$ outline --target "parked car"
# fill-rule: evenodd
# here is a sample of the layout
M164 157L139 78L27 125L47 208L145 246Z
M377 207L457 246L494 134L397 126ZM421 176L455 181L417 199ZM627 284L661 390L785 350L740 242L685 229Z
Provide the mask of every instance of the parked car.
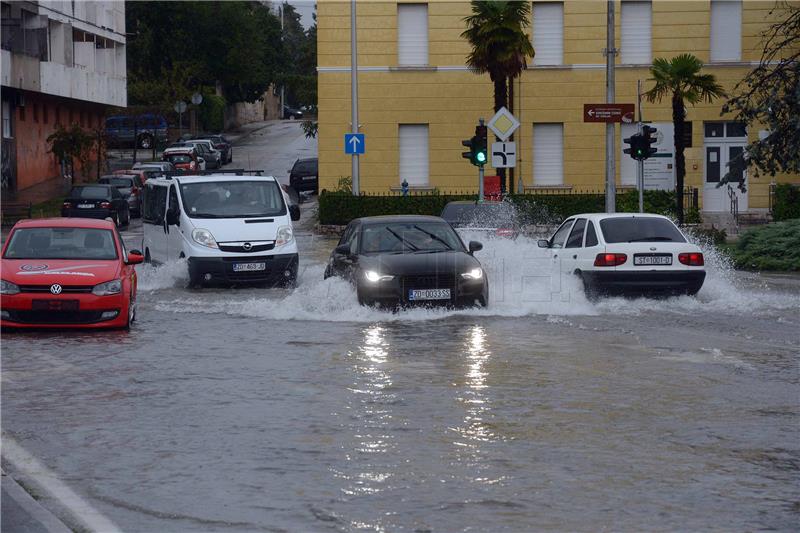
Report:
M145 114L137 116L113 116L106 119L105 128L106 136L110 146L132 146L135 140L138 147L144 149L151 149L154 142L161 144L167 142L167 122L163 116L152 114Z
M127 200L131 216L136 217L141 216L142 195L141 194L142 185L139 176L135 175L117 174L118 175L104 176L98 179L97 183L110 185L116 188L123 196Z
M222 161L224 165L233 161L232 153L233 145L222 135L208 135L204 136L197 136L196 139L201 140L210 140L212 143L214 148L222 153Z
M62 205L62 217L73 217L103 219L110 218L117 227L125 227L129 225L130 219L130 211L128 202L115 186L104 184L74 185Z
M6 328L129 328L136 317L137 278L134 265L142 262L143 257L137 249L127 252L123 241L112 222L103 220L79 219L44 219L19 221L11 230L2 252L0 292L0 326Z
M358 218L349 223L336 248L332 250L324 277L338 276L349 280L355 285L359 303L366 305L396 306L419 305L472 306L477 304L485 307L488 303L488 282L479 261L473 256L474 252L482 249L482 244L472 240L467 248L453 228L440 217L409 215Z
M159 170L165 172L173 172L177 169L171 163L160 161L153 161L151 162L138 162L133 165L132 169L135 170L141 169L144 170Z
M283 108L283 118L292 120L297 119L303 119L303 112L298 109L292 108L288 106L284 105Z
M519 235L520 227L514 207L509 202L486 202L464 201L455 201L447 203L440 216L455 228L463 228L473 232L479 232L491 236L495 236L515 238Z
M162 157L163 160L172 164L178 170L187 171L206 170L206 165L205 160L199 156L197 151L194 147L184 146L178 146L176 147L170 147L164 150Z
M298 192L308 192L319 193L318 166L318 158L305 158L303 159L297 159L289 171L289 181L291 186Z
M184 141L184 145L193 146L198 149L199 155L205 159L207 168L214 169L219 169L224 163L223 154L215 148L210 140L205 139L203 140L195 139Z
M187 260L191 285L252 283L294 286L298 272L298 249L291 222L299 220L300 212L296 205L288 204L276 179L272 177L224 174L149 179L146 185L143 217L145 258L155 263L164 263L182 258Z
M591 297L607 294L696 294L702 286L706 275L703 254L698 246L691 244L671 220L663 216L650 214L580 214L566 219L549 240L540 240L538 246L551 249L553 259L565 274L574 274L580 277L587 295Z
M113 175L122 176L134 176L140 188L143 187L147 179L154 176L159 175L163 175L163 172L156 170L148 170L139 168L141 169L129 169L117 170L113 172Z

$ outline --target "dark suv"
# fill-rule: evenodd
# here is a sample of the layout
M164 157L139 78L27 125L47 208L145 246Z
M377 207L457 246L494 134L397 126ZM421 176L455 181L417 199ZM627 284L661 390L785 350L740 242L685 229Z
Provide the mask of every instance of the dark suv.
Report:
M147 149L153 148L153 143L161 144L167 141L167 122L163 116L152 114L144 114L137 116L113 116L107 118L105 127L107 139L111 146L132 146L135 139L138 148Z
M298 192L309 192L318 193L319 189L318 172L318 158L306 158L296 160L293 166L289 171L289 181L291 186Z

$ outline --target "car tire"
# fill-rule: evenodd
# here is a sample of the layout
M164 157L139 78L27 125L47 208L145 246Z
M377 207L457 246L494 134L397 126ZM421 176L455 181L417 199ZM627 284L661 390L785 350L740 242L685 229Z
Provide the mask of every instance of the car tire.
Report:
M136 318L136 309L135 298L131 297L128 308L126 325L124 327L125 330L130 331L132 325Z
M113 218L113 221L115 225L118 229L121 227L121 217L119 212L116 212Z
M149 134L144 134L139 137L138 144L141 149L148 149L152 148L153 144L153 137Z
M587 299L592 302L597 300L599 294L597 288L588 280L584 274L580 272L576 272L576 275L580 278L584 294Z

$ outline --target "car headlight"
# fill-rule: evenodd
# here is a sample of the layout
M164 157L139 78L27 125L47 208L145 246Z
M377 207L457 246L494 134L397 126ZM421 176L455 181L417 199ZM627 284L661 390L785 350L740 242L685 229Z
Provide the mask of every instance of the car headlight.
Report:
M20 293L19 288L16 284L4 280L0 280L0 294L7 295L12 295Z
M364 272L364 275L367 281L375 283L382 281L389 281L395 277L391 275L384 275L374 271L369 270Z
M476 280L483 278L483 270L480 268L474 268L467 272L461 274L461 277L465 279Z
M201 228L197 228L192 231L192 239L197 243L203 246L211 248L218 248L218 245L210 231Z
M118 294L122 291L122 281L118 279L96 285L92 290L92 293L99 296L102 296Z
M289 243L293 240L293 229L289 226L282 226L278 228L276 240L275 245L277 247L282 246Z

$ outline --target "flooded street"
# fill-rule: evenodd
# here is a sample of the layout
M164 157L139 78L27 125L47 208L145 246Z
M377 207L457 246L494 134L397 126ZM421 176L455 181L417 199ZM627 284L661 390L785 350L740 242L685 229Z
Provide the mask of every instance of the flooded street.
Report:
M223 289L187 290L183 264L140 268L139 317L132 332L4 334L2 383L3 435L26 450L123 531L441 531L795 529L800 519L800 278L736 273L707 251L709 276L698 298L587 301L573 279L562 279L548 254L532 240L492 240L477 255L489 273L491 300L488 310L418 310L389 313L358 306L353 289L341 280L321 280L325 259L336 241L300 236L302 272L297 290Z

